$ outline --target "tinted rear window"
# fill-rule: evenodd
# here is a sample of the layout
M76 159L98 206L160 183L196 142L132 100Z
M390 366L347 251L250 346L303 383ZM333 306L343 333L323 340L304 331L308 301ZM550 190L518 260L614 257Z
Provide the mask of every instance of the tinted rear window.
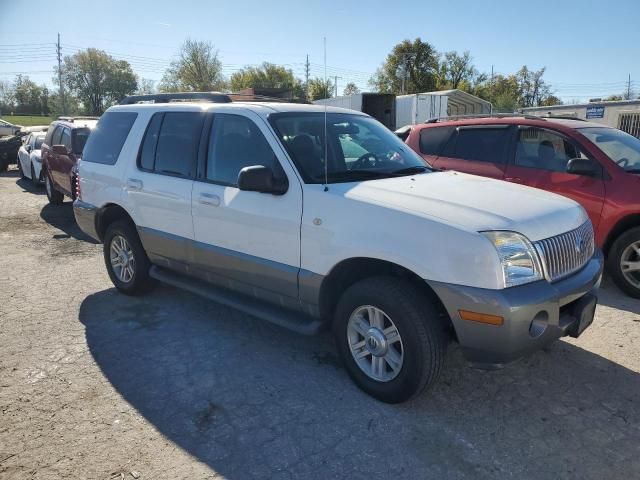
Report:
M137 116L136 112L108 112L103 114L96 126L89 136L84 149L83 161L111 165L115 164L119 156L120 152L132 126Z
M73 152L77 154L82 154L91 130L87 128L79 128L73 130L72 135L72 144Z
M429 155L438 156L455 128L453 127L432 127L430 128L423 128L420 132L420 149L421 153Z
M462 127L458 129L457 136L448 143L443 156L447 156L460 159L493 163L504 163L508 140L509 128L464 128Z

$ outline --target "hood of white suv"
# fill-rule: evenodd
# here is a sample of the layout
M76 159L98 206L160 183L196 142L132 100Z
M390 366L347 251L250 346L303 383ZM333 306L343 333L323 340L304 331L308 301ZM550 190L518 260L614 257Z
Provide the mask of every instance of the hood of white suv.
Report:
M469 231L504 230L514 231L523 234L533 242L575 229L586 221L587 215L581 206L572 200L541 190L484 177L455 172L436 172L425 174L367 181L356 184L333 184L332 188L340 185L347 187L344 192L345 197L440 220Z

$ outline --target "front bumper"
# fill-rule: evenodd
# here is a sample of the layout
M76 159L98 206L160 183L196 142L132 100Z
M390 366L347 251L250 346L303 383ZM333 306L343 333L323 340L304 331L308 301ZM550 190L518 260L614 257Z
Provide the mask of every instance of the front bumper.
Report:
M583 269L569 277L551 284L545 280L501 290L484 289L429 281L430 285L442 301L451 319L463 352L469 361L488 366L507 363L541 348L560 337L575 333L579 321L577 314L587 295L594 295L599 286L603 269L603 255L598 250ZM464 310L503 317L505 322L500 326L464 320L460 317L459 310Z
M94 206L80 200L76 199L73 203L74 216L78 225L83 232L99 242L101 241L96 229L96 217L98 209Z

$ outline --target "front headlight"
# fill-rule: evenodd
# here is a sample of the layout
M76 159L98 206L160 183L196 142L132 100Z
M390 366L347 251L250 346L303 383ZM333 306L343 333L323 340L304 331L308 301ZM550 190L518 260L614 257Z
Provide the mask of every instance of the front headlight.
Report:
M501 262L502 269L505 288L532 282L543 278L542 268L539 257L535 249L529 240L524 236L516 232L504 231L490 231L481 233L490 240L496 249Z

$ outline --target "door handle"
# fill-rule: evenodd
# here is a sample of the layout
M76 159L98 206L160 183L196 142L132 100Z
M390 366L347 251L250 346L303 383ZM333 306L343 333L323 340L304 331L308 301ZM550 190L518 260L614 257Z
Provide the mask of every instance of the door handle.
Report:
M524 183L524 180L518 177L505 177L505 181L516 183Z
M200 193L199 198L199 203L205 205L216 206L216 207L220 205L220 198L218 195L206 193Z
M138 179L131 178L127 179L126 184L127 189L133 191L137 191L141 190L143 186L143 182Z

